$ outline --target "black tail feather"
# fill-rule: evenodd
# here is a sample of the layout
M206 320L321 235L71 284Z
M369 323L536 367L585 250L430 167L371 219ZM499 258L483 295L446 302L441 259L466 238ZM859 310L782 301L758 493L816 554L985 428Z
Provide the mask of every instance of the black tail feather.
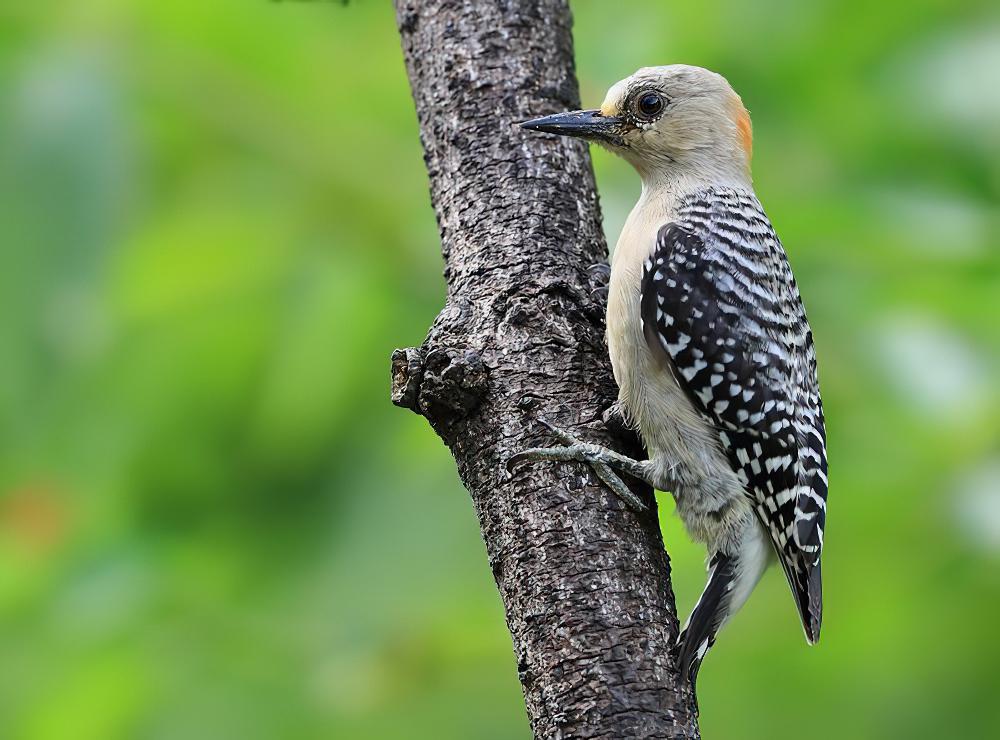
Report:
M807 572L802 579L802 584L794 589L799 612L807 639L810 644L818 643L822 621L822 588L821 567L820 563L816 563Z
M693 690L700 666L709 648L714 644L716 635L725 618L728 599L735 579L735 559L721 553L716 553L711 560L709 580L703 593L693 611L686 627L678 638L679 648L678 664L682 673L689 681Z

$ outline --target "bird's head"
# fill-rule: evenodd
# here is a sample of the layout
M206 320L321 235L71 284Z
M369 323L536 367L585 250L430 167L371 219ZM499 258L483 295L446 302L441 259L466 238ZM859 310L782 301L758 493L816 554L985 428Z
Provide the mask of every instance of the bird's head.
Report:
M752 139L750 118L741 100L725 78L704 68L684 65L643 68L612 86L600 108L558 114L521 123L527 129L581 138L597 142L629 161L646 181L677 173L726 180L749 180Z

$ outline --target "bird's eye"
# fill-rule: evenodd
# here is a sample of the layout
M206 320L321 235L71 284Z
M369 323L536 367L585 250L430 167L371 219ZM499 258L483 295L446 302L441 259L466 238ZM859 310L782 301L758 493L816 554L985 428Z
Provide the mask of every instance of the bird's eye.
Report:
M637 109L638 113L644 117L651 118L659 114L664 108L665 102L663 98L660 94L653 92L643 94L638 100Z

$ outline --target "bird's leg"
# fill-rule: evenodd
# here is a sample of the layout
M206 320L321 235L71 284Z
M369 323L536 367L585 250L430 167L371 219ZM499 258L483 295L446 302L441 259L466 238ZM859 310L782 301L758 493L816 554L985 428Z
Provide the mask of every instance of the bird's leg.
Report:
M531 448L516 454L509 458L506 465L508 473L520 462L545 460L566 462L571 461L583 462L590 465L601 480L633 510L643 513L648 507L628 487L615 472L616 469L648 484L654 488L663 489L664 481L656 475L652 462L636 460L602 446L581 441L566 431L553 426L543 419L538 419L565 446L544 448Z

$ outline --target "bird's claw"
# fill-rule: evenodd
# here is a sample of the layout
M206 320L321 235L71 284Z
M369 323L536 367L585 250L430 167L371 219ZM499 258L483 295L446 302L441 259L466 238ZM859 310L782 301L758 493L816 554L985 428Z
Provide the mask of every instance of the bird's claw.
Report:
M602 448L597 445L582 442L570 433L555 426L542 418L538 418L539 422L565 446L543 448L539 447L526 449L513 455L506 461L505 465L508 481L512 476L514 467L521 462L544 460L563 462L581 462L591 466L598 478L633 510L641 513L649 509L637 495L633 493L602 456Z
M610 273L611 271L610 266L606 261L588 266L587 270L590 287L589 293L591 300L602 305L607 303L609 288Z
M561 442L568 447L579 446L584 446L585 444L568 432L552 424L543 418L539 417L538 421L552 434Z

